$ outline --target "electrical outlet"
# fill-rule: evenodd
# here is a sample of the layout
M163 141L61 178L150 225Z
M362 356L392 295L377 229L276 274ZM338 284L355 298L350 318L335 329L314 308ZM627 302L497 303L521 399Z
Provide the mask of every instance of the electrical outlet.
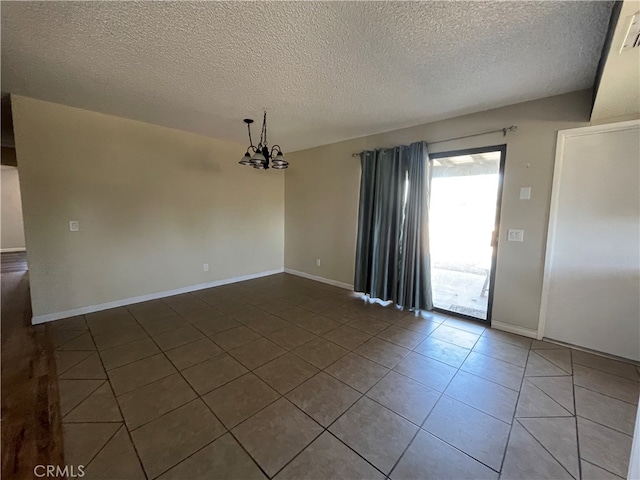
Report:
M209 265L208 263L204 263L203 266L203 270L204 272L208 272L209 270Z
M315 261L315 263L316 267L320 267L321 263L321 262L320 258L316 258Z
M76 232L80 230L79 221L70 221L69 224L69 230L73 232Z
M520 190L520 197L519 195L520 200L530 200L531 198L531 187L521 187Z
M508 232L507 240L511 242L523 242L524 230L518 229L509 229Z

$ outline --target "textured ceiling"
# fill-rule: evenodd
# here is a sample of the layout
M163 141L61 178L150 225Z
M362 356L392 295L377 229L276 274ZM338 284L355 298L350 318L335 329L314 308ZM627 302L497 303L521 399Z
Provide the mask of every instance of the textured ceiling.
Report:
M71 2L2 2L2 91L19 94L245 143L246 131L242 117L260 118L263 106L269 111L269 141L279 143L286 152L591 87L611 10L611 2L574 1L506 2Z

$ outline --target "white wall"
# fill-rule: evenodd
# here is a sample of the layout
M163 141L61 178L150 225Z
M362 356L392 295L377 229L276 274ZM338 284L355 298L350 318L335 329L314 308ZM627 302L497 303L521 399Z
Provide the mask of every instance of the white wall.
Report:
M74 310L98 306L104 309L114 302L237 277L282 269L284 252L283 175L279 170L260 171L239 166L237 162L244 152L243 146L176 130L22 97L12 97L16 148L20 169L24 218L34 320L39 321L72 314ZM80 232L69 232L70 220L80 221ZM210 264L210 271L203 272L203 263Z
M0 174L1 180L1 237L0 244L2 252L9 251L19 251L24 250L25 246L24 228L23 221L20 189L18 171L17 167L12 166L2 165ZM3 148L3 155L7 149Z
M553 339L638 361L640 354L640 120L559 132L554 179L541 318L544 336Z

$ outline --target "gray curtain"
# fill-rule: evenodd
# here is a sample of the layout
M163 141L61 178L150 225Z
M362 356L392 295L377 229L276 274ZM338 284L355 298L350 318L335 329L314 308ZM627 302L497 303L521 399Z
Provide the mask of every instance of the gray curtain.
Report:
M361 177L354 289L358 292L363 292L374 298L391 301L406 308L429 310L433 309L430 274L428 223L430 171L431 171L426 142L418 142L410 145L372 151L366 151L361 154Z

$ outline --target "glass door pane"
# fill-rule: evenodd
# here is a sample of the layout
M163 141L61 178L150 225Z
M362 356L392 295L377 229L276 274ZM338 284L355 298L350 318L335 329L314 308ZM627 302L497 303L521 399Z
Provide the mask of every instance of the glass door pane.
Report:
M502 149L488 152L469 153L432 158L433 165L430 198L429 232L430 236L432 286L434 306L439 309L484 320L489 318L489 305L492 262L493 258L492 236L496 225L496 214L500 185Z

